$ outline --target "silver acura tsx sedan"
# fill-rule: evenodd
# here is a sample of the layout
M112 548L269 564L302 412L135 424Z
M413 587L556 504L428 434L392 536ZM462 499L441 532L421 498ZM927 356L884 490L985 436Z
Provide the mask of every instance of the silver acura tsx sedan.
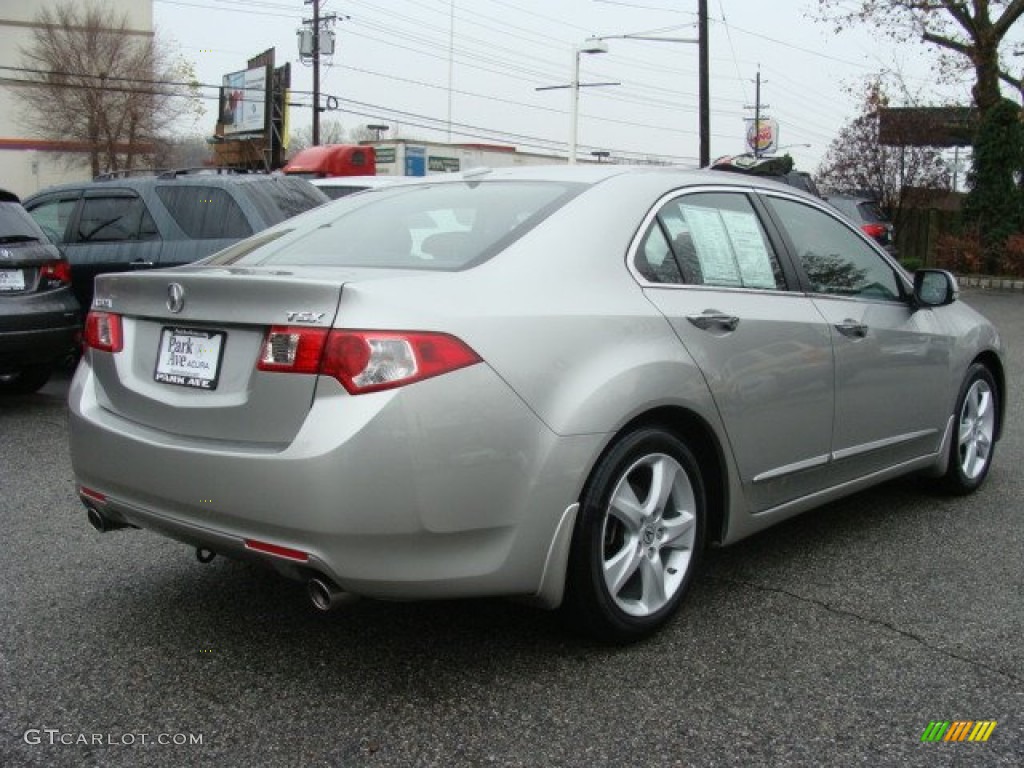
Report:
M306 583L314 605L325 610L353 594L391 600L516 595L566 612L580 628L613 642L639 638L668 621L684 597L704 546L733 543L783 519L898 475L919 471L952 493L969 493L984 483L1001 429L1005 382L1000 339L991 325L959 300L955 278L940 270L920 270L913 277L825 202L773 182L714 173L606 165L475 171L355 194L278 225L187 268L100 276L86 326L87 349L71 388L71 447L78 492L96 529L145 528L189 544L203 561L216 554L261 560Z

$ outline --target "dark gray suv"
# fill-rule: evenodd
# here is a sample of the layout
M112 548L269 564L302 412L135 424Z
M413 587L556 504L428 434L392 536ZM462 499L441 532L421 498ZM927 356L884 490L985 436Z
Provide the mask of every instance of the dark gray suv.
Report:
M70 262L75 293L84 310L91 306L94 276L101 273L167 267L193 262L279 222L330 200L306 180L279 175L221 173L205 169L197 171L176 171L134 176L110 174L89 182L71 183L46 189L24 200L25 208L53 241L60 244Z

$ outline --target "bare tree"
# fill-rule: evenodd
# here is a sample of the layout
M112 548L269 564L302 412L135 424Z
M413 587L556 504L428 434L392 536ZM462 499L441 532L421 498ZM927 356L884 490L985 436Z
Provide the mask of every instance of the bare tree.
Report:
M819 186L836 191L865 191L873 193L899 224L905 203L903 192L907 187L947 189L949 185L949 171L939 152L931 148L886 146L879 143L879 109L888 106L888 100L881 84L876 79L867 83L860 114L845 125L830 145L819 169L816 180Z
M339 120L322 120L320 126L320 144L337 144L350 143L349 132ZM312 145L312 125L306 125L293 133L290 139L288 149L290 156Z
M31 42L20 51L25 78L18 90L27 127L41 138L76 143L85 148L94 174L136 167L141 159L151 158L173 122L187 113L201 114L197 83L189 64L171 54L152 36L129 29L127 15L118 15L105 5L70 2L43 9L37 16Z
M338 120L323 120L320 126L320 134L321 144L355 144L377 140L377 132L363 124L348 129ZM310 124L294 132L289 143L289 154L292 155L312 145L312 130ZM382 136L382 140L402 138L402 132L400 126L394 124L386 135Z
M974 68L973 99L982 117L999 102L1001 96L999 83L1001 79L1020 89L1022 84L1020 77L1014 77L1000 62L1000 50L1011 28L1024 14L1024 0L893 0L818 0L820 12L823 19L835 22L838 31L851 23L865 23L900 41L919 39L939 47L944 54L943 60L947 67L955 69Z

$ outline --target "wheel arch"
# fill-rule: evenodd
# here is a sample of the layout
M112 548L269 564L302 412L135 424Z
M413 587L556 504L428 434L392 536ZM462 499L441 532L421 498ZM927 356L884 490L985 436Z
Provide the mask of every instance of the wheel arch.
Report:
M713 429L701 416L681 406L658 406L635 416L612 435L592 468L587 480L587 485L600 461L622 436L643 427L654 427L665 429L684 442L697 460L705 490L707 509L707 542L719 543L724 541L728 523L729 495L728 472L725 454L722 445Z

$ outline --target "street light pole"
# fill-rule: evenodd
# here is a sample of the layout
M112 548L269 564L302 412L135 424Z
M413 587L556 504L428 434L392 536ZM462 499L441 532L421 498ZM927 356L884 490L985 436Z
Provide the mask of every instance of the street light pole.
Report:
M608 52L608 46L604 39L598 38L588 38L581 46L575 47L572 54L571 69L571 81L568 85L544 86L535 88L536 91L554 90L567 88L571 89L570 128L569 145L567 162L571 165L576 164L577 158L577 147L579 100L579 91L581 87L620 85L618 82L580 83L580 54L585 53L591 54Z
M580 57L582 53L594 54L608 52L608 46L606 41L590 38L582 46L574 48L573 57L572 79L570 86L572 95L571 100L571 123L568 156L568 164L572 165L577 163L578 125L579 112L580 72Z
M568 165L576 164L578 133L579 92L580 88L579 80L580 60L581 49L574 47L572 77L570 84L571 94L571 105L570 110L571 118L570 135L568 151Z

